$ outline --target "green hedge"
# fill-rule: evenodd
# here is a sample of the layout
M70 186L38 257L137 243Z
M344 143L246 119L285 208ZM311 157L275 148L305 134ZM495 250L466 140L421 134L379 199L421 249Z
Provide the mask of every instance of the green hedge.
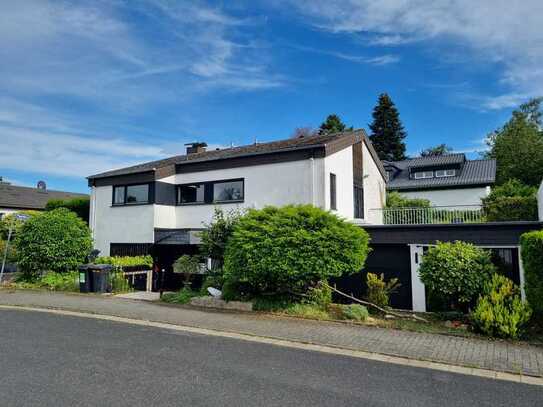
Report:
M118 267L126 267L145 266L152 267L153 263L153 260L151 256L147 255L148 256L130 256L108 257L109 256L98 257L94 260L95 264L109 264Z
M530 232L523 234L520 239L522 255L522 259L525 273L525 290L527 299L531 306L536 316L543 317L543 230Z
M45 209L49 211L60 208L65 208L75 213L88 224L89 222L90 206L90 202L89 198L73 198L75 199L61 200L51 200L47 202Z
M490 194L482 200L483 208L483 213L488 221L526 221L538 219L537 192L536 188L522 184L519 180L512 179L500 186L493 188Z

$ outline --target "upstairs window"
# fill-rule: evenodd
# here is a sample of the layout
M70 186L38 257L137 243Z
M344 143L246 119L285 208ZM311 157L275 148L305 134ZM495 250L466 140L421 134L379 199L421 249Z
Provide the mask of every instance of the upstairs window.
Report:
M233 180L201 182L197 183L182 185L178 186L177 202L179 205L202 204L241 202L244 200L244 179L233 179Z
M436 170L435 173L435 177L452 177L456 175L456 170L454 169L446 169L442 170Z
M239 201L243 200L244 196L244 187L243 180L234 180L236 181L217 182L213 183L213 201L216 202Z
M420 179L433 178L434 176L434 172L432 171L418 171L414 173L414 178L416 179Z
M337 189L336 182L336 174L330 173L330 206L331 210L337 210L337 194L336 187Z
M193 203L205 203L205 184L199 184L183 185L179 187L178 201L180 204Z
M150 202L149 195L149 184L140 184L136 185L131 185L113 186L113 205L121 205L142 204L146 204Z

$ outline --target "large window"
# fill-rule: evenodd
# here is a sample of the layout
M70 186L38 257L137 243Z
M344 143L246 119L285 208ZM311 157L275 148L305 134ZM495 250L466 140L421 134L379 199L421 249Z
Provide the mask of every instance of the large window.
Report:
M337 205L336 178L336 174L330 173L330 208L333 210L337 210Z
M146 204L150 202L149 195L149 184L139 184L137 185L132 185L114 186L113 191L113 205L121 205L142 204Z
M214 181L202 182L182 185L178 186L177 202L179 205L202 204L237 202L242 202L244 199L244 179L233 179L235 180Z
M178 203L182 204L193 203L204 203L205 199L205 184L193 184L189 185L183 185L179 187L178 191Z
M242 180L237 180L235 181L217 182L213 184L213 202L238 201L243 200L244 196L244 186Z

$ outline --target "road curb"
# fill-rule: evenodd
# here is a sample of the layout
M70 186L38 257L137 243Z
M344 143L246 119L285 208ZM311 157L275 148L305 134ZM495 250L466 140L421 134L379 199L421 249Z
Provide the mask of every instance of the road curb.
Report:
M289 348L364 359L412 367L422 368L487 378L534 385L543 386L543 377L537 377L489 370L442 363L381 354L358 350L348 349L325 345L261 336L182 325L144 320L108 315L58 309L24 306L0 305L0 310L12 310L49 313L59 315L102 320L141 326L158 328L176 331L234 339Z

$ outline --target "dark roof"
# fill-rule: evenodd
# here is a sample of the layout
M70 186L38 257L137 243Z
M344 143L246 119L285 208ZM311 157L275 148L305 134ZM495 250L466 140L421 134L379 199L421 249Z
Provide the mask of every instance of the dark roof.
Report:
M36 188L17 186L5 183L0 183L0 207L6 208L23 209L34 209L38 210L43 209L49 200L58 199L88 198L89 196L85 194L65 192L64 191L44 190Z
M328 147L334 144L341 145L350 138L351 142L346 144L343 148L353 144L358 141L362 140L367 145L383 176L386 174L384 168L364 130L353 131L297 138L293 138L275 141L209 151L187 155L181 155L124 168L109 171L87 177L89 180L154 171L162 167L220 160L224 160L234 158L247 157L265 154L271 154L292 151Z
M496 169L496 161L493 159L471 160L466 160L465 155L460 153L434 157L420 157L403 161L389 162L385 162L385 167L395 169L392 173L387 185L388 190L404 190L435 189L452 187L473 186L487 186L495 183ZM426 167L435 169L440 166L447 168L457 167L457 175L453 177L446 177L419 179L410 178L410 169L421 169Z
M465 162L466 160L465 154L461 153L456 153L452 154L447 154L439 156L418 157L406 160L392 162L392 164L401 168L417 168L437 166L442 165L461 164Z

